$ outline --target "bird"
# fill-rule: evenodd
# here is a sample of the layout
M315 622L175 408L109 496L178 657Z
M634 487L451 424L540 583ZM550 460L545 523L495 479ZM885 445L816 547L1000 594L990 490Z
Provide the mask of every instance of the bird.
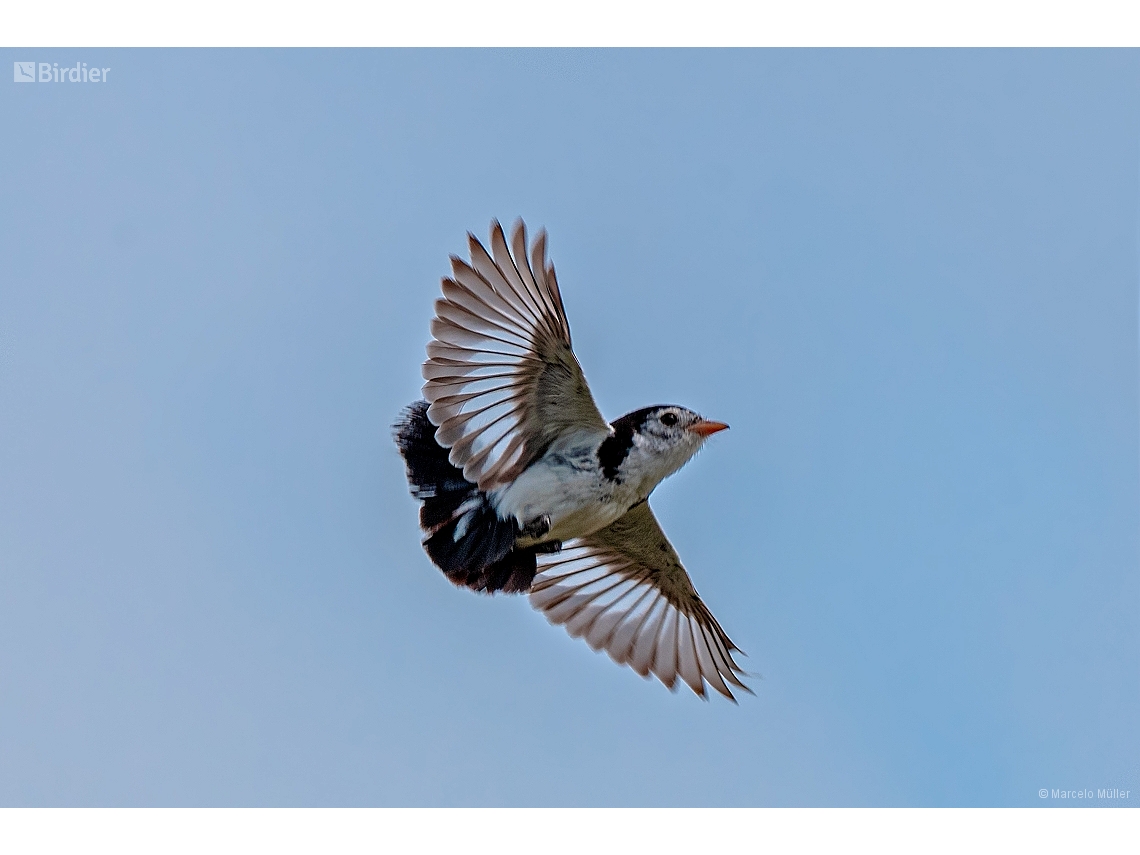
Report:
M451 255L452 276L443 278L422 370L422 398L404 409L392 429L413 497L420 501L419 519L425 553L453 584L480 592L528 594L530 603L550 621L646 678L652 673L671 691L683 682L698 696L707 700L706 684L735 703L734 688L752 694L733 655L738 649L703 602L647 502L656 485L685 465L724 424L677 405L648 406L607 422L600 413L572 347L570 330L553 265L546 257L547 234L541 229L528 248L526 227L521 218L513 226L509 245L499 221L491 222L489 248L468 232L469 262Z

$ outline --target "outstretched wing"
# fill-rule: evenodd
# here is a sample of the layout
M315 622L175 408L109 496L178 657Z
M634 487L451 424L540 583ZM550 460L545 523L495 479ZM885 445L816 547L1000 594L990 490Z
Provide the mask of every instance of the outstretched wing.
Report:
M572 350L570 332L554 272L545 257L546 233L541 230L531 246L531 262L527 260L525 227L520 219L513 227L510 252L498 221L491 222L491 254L469 233L470 264L452 256L453 278L442 280L443 299L438 299L423 371L429 420L437 426L436 441L449 450L449 460L484 491L509 483L563 434L583 430L609 431L608 425L598 410Z
M539 572L532 585L530 600L554 624L564 624L572 637L583 637L594 650L604 649L618 664L627 664L641 675L654 674L671 690L678 676L699 696L706 697L704 681L728 698L735 700L728 684L750 692L737 675L745 675L731 656L736 648L699 597L677 555L661 529L647 502L643 502L607 527L588 536L567 541L560 553L538 556Z

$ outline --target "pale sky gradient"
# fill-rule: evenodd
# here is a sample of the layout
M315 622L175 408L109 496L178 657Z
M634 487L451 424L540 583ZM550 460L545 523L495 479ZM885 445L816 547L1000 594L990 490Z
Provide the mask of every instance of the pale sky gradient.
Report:
M1125 787L1140 805L1140 424L1137 327L1140 53L1076 51L131 51L17 49L0 59L111 67L106 84L0 84L0 805L1061 805L1038 790ZM760 678L739 706L668 693L550 626L521 599L456 591L425 558L389 424L417 394L433 299L467 232L518 216L547 227L579 358L607 418L656 402L680 403L733 426L653 496L653 505L706 600Z

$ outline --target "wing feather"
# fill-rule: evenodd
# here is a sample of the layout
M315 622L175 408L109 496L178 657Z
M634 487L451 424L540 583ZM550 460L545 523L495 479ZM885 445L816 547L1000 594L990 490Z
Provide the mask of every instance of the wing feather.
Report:
M640 594L636 598L630 597L631 602L627 602L621 606L623 610L623 619L611 637L609 647L615 660L621 664L629 664L641 628L647 615L642 606L647 599L652 603L651 597L655 592L651 586L640 585Z
M561 436L582 431L606 434L610 428L598 411L572 348L569 328L552 266L546 262L546 235L540 231L527 258L525 226L519 221L514 228L510 247L498 222L491 223L490 252L473 236L469 235L470 263L452 257L453 278L444 279L423 370L425 399L429 402L428 418L437 428L435 439L449 451L448 460L484 491L508 484Z
M706 697L706 683L725 697L735 700L730 685L750 692L740 679L744 672L733 659L732 651L739 652L699 597L674 550L661 529L647 503L640 503L606 529L569 541L559 554L537 556L539 570L531 590L531 603L553 623L565 625L572 637L583 637L594 650L604 649L617 664L627 664L644 677L652 672L667 688L673 688L679 676L698 696Z
M655 656L663 619L668 612L667 601L658 594L647 613L645 626L639 632L634 650L629 663L636 672L643 677L648 677Z
M561 338L561 333L556 320L558 312L554 305L549 301L532 276L523 278L511 256L501 229L492 229L491 238L494 265L508 282L508 287L517 292L528 296L537 313L537 318L547 333L556 338ZM519 232L522 224L516 224L515 231ZM525 230L523 230L523 244L525 248ZM522 256L525 265L525 251Z
M529 317L534 324L540 327L546 326L541 305L535 295L530 293L528 289L516 289L508 282L504 273L497 265L477 238L469 233L468 237L471 265L483 281L487 283L495 293L502 296ZM493 224L492 237L496 229Z
M658 646L652 670L665 686L671 690L675 687L677 664L676 648L677 644L677 629L681 616L680 611L674 608L668 612L662 625L662 633L658 641Z
M692 691L703 698L706 694L699 663L697 659L692 631L691 619L683 616L679 625L678 654L678 672L684 682L689 686Z
M447 289L451 284L465 291L477 304L501 317L516 323L524 330L531 330L538 320L524 302L514 293L500 294L480 275L476 269L453 255L451 261L454 280L444 280L444 295L450 299Z
M439 298L435 304L436 314L440 320L474 333L482 333L494 340L504 339L510 343L529 348L529 338L526 331L518 328L507 319L501 318L492 319L475 313L463 306Z

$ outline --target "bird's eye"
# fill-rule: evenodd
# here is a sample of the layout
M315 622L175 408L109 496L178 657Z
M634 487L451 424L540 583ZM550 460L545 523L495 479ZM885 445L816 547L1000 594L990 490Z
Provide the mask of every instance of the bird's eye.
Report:
M671 412L665 412L660 418L661 423L667 427L671 427L676 425L678 421L678 418L676 414Z

